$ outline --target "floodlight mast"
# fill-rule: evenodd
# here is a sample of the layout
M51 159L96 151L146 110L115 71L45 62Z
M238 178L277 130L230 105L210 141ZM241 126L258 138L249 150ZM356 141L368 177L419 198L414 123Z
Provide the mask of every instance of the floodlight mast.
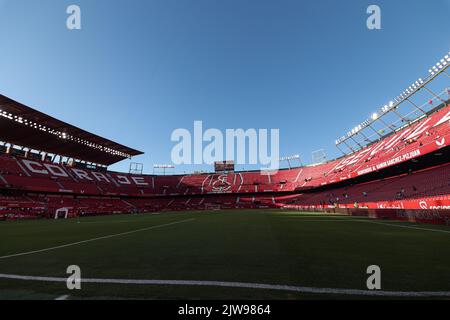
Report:
M419 112L423 114L421 115L426 115L426 112L415 103L408 98L405 99L405 100L414 106L415 109L421 111Z
M372 130L381 138L382 138L382 136L378 131L373 128L371 124L368 124L368 127ZM386 123L381 119L379 120L384 123Z
M404 123L408 123L411 122L396 110L397 109L392 109L392 112L396 114Z
M350 135L350 139L356 143L361 150L363 147L354 137L359 133L357 132L351 136Z
M395 125L391 124L389 124L386 122L380 117L380 118L376 120L378 120L386 126L386 128L388 128L392 130L395 130ZM383 136L377 132L379 135L381 139Z
M279 161L287 161L288 163L289 169L291 169L292 168L291 163L292 160L298 160L301 167L302 165L300 155L297 154L297 155L288 156L279 158Z
M431 101L436 100L445 103L446 101L428 87L427 86L440 75L443 74L450 78L450 76L446 71L450 64L450 51L434 66L428 70L429 74L424 79L420 78L416 81L398 96L391 101L386 105L380 109L379 113L374 113L371 118L362 123L337 140L336 140L335 144L338 149L345 154L339 146L344 143L351 152L349 153L354 153L355 151L350 144L346 143L350 140L354 142L361 150L364 147L354 138L360 133L369 143L372 142L363 132L367 127L372 130L381 138L384 136L371 125L378 121L379 121L392 131L395 131L395 125L386 123L382 118L383 116L392 113L401 119L401 121L407 124L411 124L415 119L408 119L399 112L398 109L404 102L407 102L413 106L416 112L420 113L422 117L427 115L426 111L411 100L414 95L422 89L426 90L432 97Z
M353 152L355 152L355 150L349 145L348 145L346 141L348 140L343 140L345 141L341 141ZM337 145L339 145L338 143Z
M175 167L174 165L168 164L155 164L153 167L153 173L155 173L155 169L162 169L163 171L163 175L166 175L166 170L169 169L174 169Z
M373 141L372 140L364 134L363 130L362 130L358 133L360 134L364 137L365 141L369 143Z
M346 153L342 150L338 144L336 144L336 147L344 156L348 154Z
M445 103L445 100L444 100L433 92L433 91L425 86L423 88L427 91L434 97L438 100L439 100L444 103Z

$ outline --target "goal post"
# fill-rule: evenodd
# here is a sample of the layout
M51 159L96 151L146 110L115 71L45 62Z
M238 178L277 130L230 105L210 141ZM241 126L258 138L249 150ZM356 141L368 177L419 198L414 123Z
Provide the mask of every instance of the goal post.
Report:
M219 204L214 204L208 203L204 205L206 211L207 210L217 211L221 210L221 205Z
M55 220L60 219L66 219L68 218L69 210L68 208L59 208L61 209L57 209L55 213Z

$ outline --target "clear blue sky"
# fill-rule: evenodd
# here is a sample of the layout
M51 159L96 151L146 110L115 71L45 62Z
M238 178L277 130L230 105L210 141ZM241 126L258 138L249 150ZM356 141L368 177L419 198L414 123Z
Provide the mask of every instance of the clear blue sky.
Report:
M135 158L149 173L153 163L168 163L174 143L169 140L175 128L192 128L193 120L202 120L207 128L280 128L281 155L301 154L306 162L310 162L312 151L324 148L330 157L337 155L334 144L335 139L360 122L422 75L450 49L450 0L396 1L334 0L283 1L239 0L115 0L0 0L0 93L87 130L146 152L146 156ZM66 27L66 7L71 4L80 5L82 12L82 31L69 31ZM366 8L372 3L382 8L382 30L370 31L366 28ZM129 163L125 161L112 168L127 171Z

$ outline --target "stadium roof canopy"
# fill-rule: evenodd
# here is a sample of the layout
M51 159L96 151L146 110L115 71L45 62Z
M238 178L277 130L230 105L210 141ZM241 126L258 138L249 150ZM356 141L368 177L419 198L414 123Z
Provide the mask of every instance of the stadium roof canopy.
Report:
M143 154L143 152L133 149L96 135L64 122L22 104L0 94L0 140L16 145L71 158L97 164L106 165L110 165L128 158L134 156Z

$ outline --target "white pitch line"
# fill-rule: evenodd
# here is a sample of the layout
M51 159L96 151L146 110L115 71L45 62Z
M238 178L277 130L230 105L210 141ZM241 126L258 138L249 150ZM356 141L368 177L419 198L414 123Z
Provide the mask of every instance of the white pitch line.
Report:
M77 221L72 223L77 224L109 224L120 223L137 222L141 223L144 221L140 220L118 220L114 221L115 220L111 221Z
M130 231L95 238L76 242L71 243L53 247L37 250L3 256L0 257L0 260L15 257L34 254L68 247L87 243L99 240L110 239L110 238L122 236L131 234L150 230L178 224L195 220L197 220L193 218L187 219L170 223L153 226Z
M69 295L63 295L59 297L58 297L55 299L53 300L66 300L71 296Z
M315 221L319 222L322 221L351 222L358 222L375 224L394 227L413 229L427 231L443 233L450 233L450 230L446 230L427 228L420 227L414 226L403 225L390 223L385 223L381 222L373 221L369 218L349 216L335 217L332 219L319 219L315 220L311 219L315 216L282 216L282 218L303 219L302 222ZM398 220L398 222L407 222L408 221L402 221ZM323 218L331 218L330 216L329 216Z
M450 234L450 231L438 229L425 228L413 226L401 225L399 224L385 223L373 221L363 220L348 220L350 221L357 222L370 223L375 224L388 226L395 227L413 229L427 231L443 233L447 233Z
M168 285L179 286L201 286L220 287L239 288L256 289L275 290L302 293L325 294L345 295L368 296L397 297L450 297L450 291L392 291L370 290L353 289L331 288L304 287L300 286L280 285L252 283L238 282L208 281L182 280L147 280L125 279L87 279L82 279L82 283L109 284L144 285L160 285L164 286ZM0 279L49 282L66 282L67 278L51 277L27 276L5 274L0 274Z
M300 221L303 223L304 222L352 222L348 220L336 219L305 219Z

